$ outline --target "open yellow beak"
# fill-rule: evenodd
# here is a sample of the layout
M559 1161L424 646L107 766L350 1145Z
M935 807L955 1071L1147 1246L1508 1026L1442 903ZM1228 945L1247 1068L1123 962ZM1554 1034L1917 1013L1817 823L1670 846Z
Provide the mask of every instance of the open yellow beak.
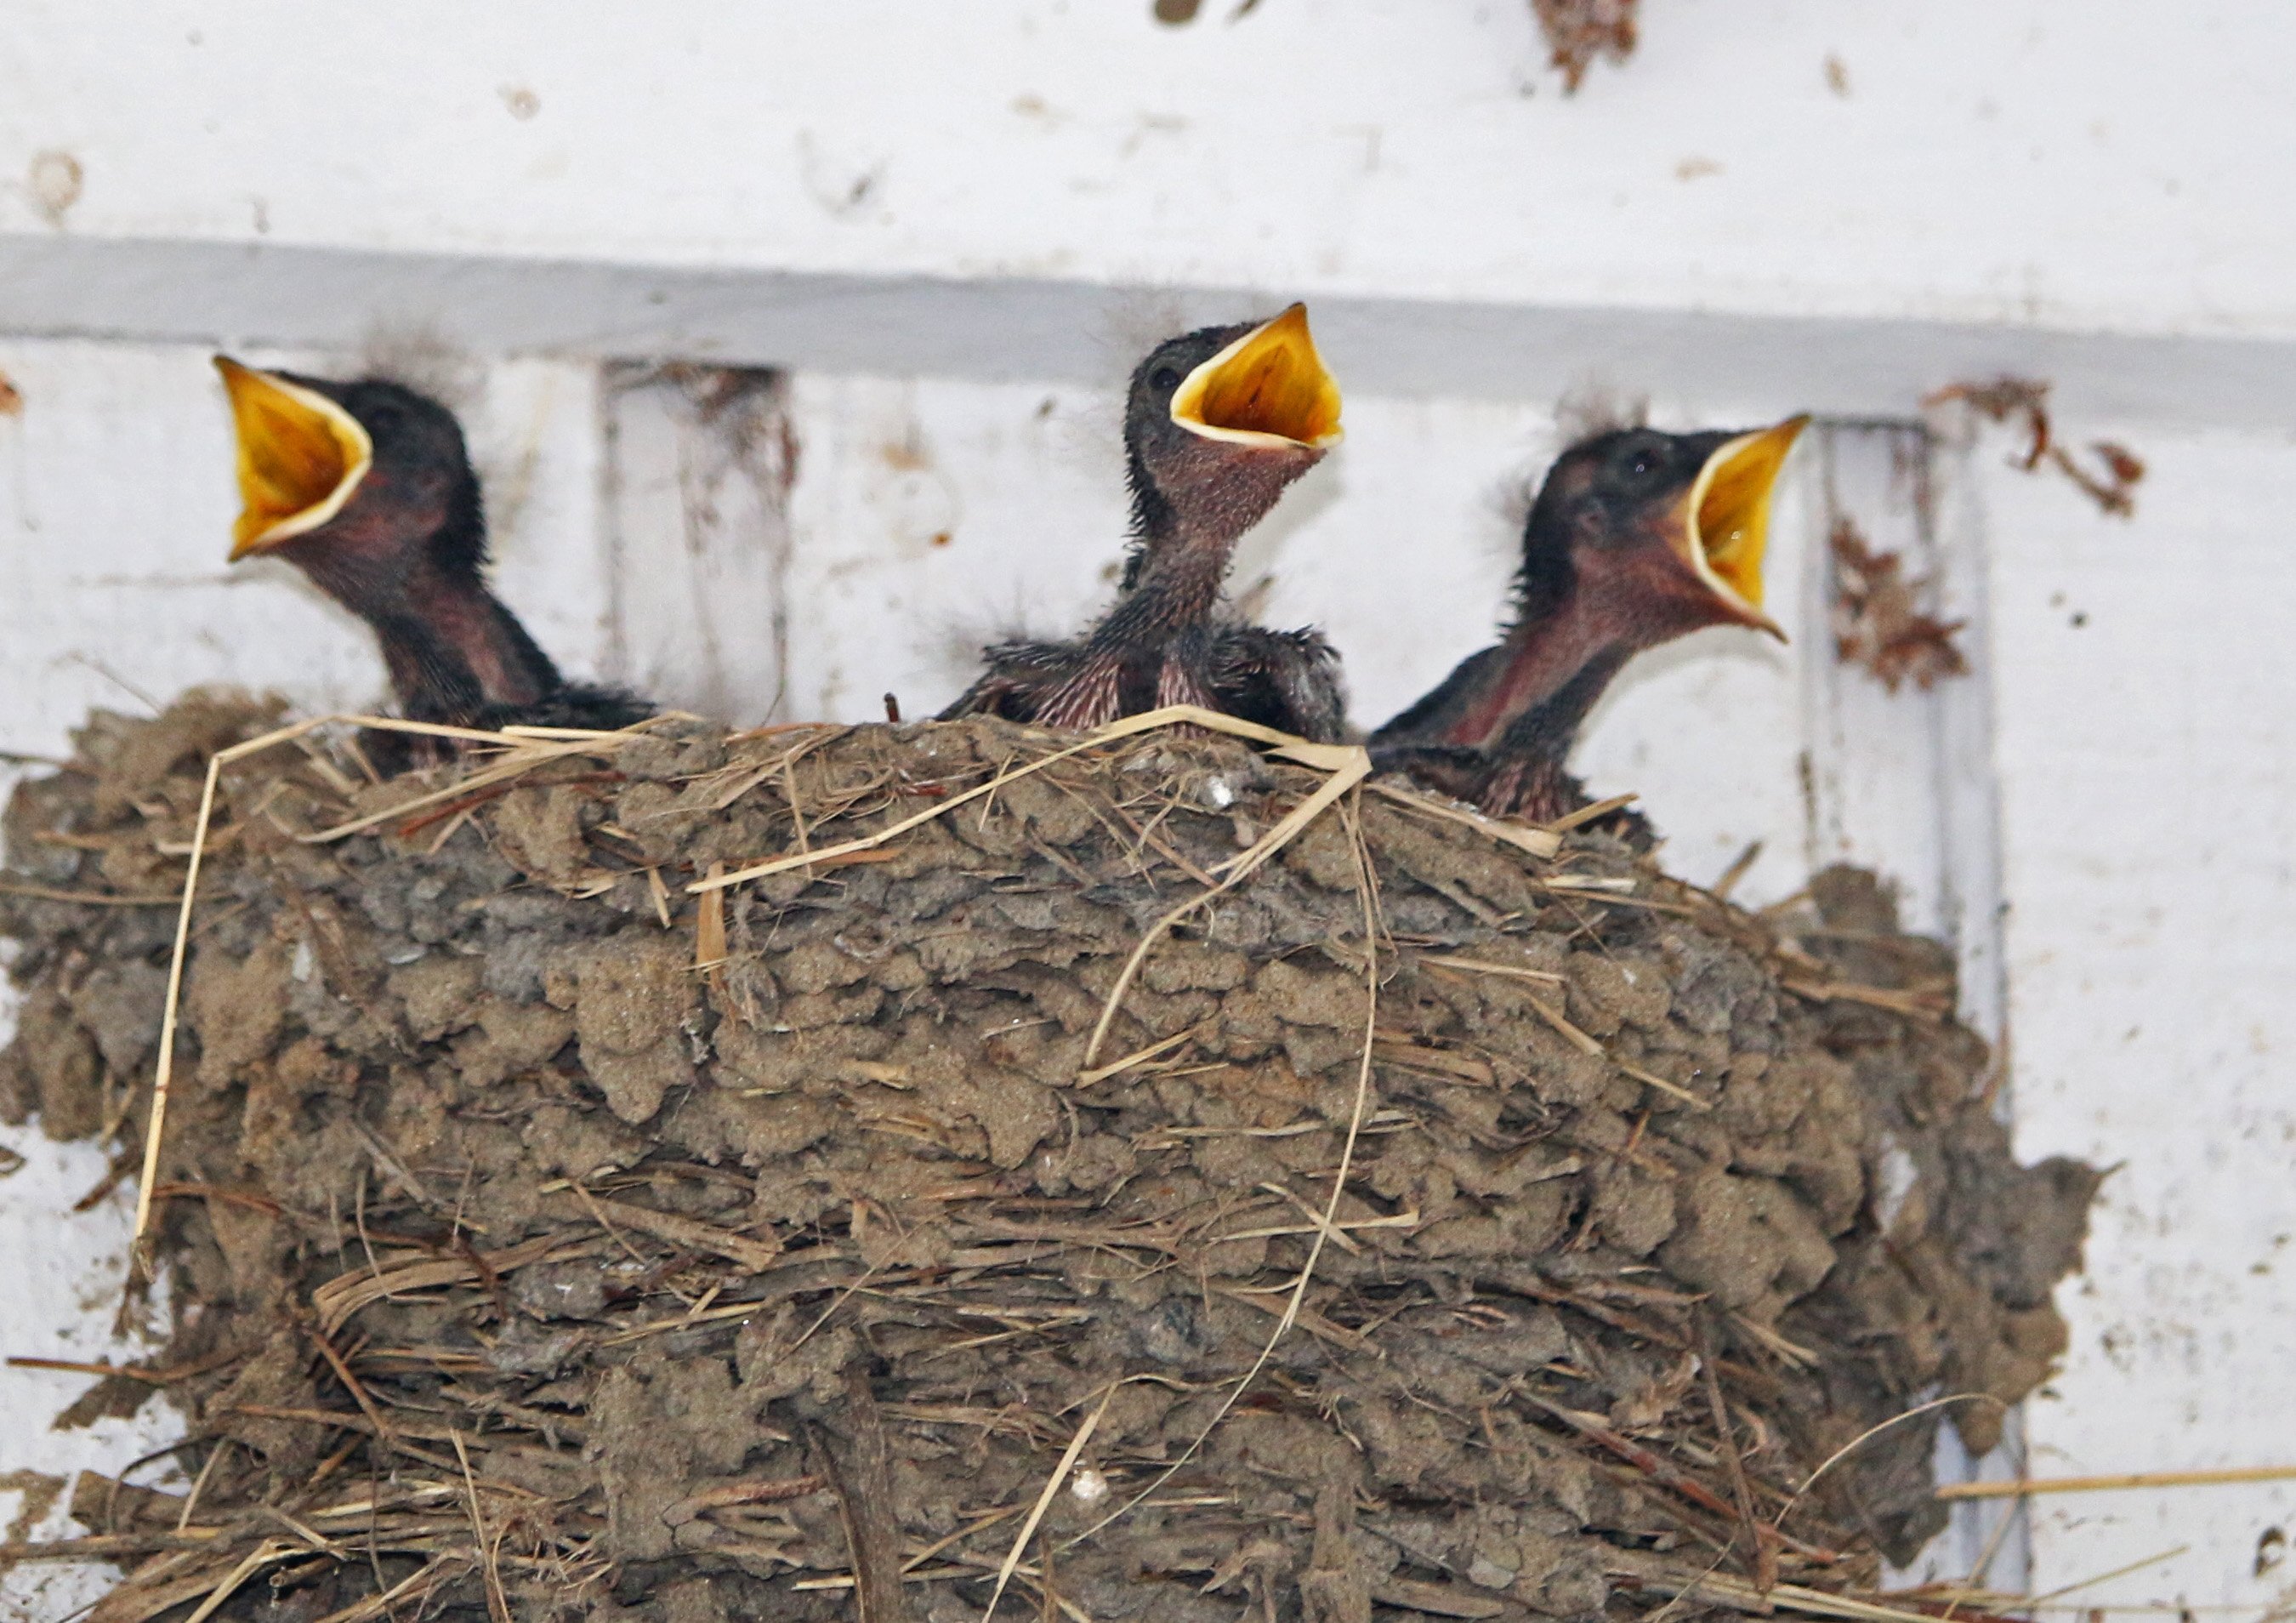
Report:
M1762 570L1774 487L1779 472L1808 417L1800 414L1768 429L1743 434L1725 443L1706 461L1686 499L1685 535L1689 563L1699 579L1746 624L1786 640L1784 630L1762 611Z
M1295 303L1277 317L1246 334L1193 370L1181 383L1170 407L1172 421L1203 437L1243 444L1292 445L1323 451L1341 440L1340 391L1323 364L1310 335L1304 304Z
M217 355L214 359L229 397L236 435L236 473L243 509L234 524L233 562L326 524L340 511L372 465L373 442L365 429L343 407L307 387Z

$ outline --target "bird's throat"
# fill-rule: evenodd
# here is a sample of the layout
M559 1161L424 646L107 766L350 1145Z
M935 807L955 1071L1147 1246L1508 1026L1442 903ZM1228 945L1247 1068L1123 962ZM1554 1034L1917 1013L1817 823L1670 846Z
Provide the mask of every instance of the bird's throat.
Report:
M526 706L537 703L560 685L561 676L504 605L480 581L445 584L431 596L426 617L472 673L488 706Z
M1539 712L1548 729L1568 738L1635 647L1611 622L1593 612L1585 595L1573 593L1545 615L1515 625L1500 646L1500 657L1488 663L1438 736L1439 742L1481 749L1492 748L1525 717Z
M488 709L530 705L561 687L561 675L512 614L494 596L478 573L441 567L432 556L420 556L410 567L401 548L315 540L289 542L281 551L328 595L366 622L375 633L402 713L414 719L469 725Z
M1094 634L1096 641L1131 645L1166 638L1184 629L1207 622L1219 604L1233 545L1232 541L1183 533L1151 540L1144 547L1137 574Z

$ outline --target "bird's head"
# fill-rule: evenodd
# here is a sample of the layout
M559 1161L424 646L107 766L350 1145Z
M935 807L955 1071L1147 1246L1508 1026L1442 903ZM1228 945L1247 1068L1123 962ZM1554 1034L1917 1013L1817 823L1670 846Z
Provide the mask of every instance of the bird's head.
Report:
M1295 304L1267 322L1203 328L1163 342L1142 362L1132 378L1127 406L1126 439L1135 488L1147 518L1181 519L1192 528L1234 538L1262 516L1289 483L1316 463L1341 438L1340 391L1313 344L1304 305Z
M478 522L478 486L458 422L445 407L404 386L379 379L339 383L249 367L220 355L217 360L233 414L242 511L234 526L233 560L276 552L308 567L357 556L372 566L427 552L442 567L475 571L483 561L483 531Z
M1622 640L1644 647L1709 624L1747 626L1784 639L1785 633L1763 609L1762 566L1775 479L1808 418L1799 416L1758 432L1669 433L1644 428L1613 430L1580 441L1557 459L1531 508L1523 535L1526 608L1536 613L1543 591L1565 589L1590 594L1614 618Z

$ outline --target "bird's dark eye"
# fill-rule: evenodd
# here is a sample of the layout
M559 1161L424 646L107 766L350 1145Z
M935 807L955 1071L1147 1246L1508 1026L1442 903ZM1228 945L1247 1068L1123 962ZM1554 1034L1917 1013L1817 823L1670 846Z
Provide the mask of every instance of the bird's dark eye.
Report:
M1172 367L1159 367L1152 375L1152 385L1159 391L1177 390L1182 380L1179 373Z

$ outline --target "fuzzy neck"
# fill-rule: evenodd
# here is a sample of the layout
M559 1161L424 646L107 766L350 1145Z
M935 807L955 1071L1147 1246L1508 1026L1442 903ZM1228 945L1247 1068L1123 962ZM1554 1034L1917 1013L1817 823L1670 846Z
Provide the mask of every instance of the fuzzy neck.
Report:
M1184 614L1205 615L1215 606L1235 544L1271 511L1288 486L1318 461L1322 453L1305 447L1247 449L1184 436L1151 455L1136 441L1128 446L1128 479L1132 500L1131 546L1119 590L1126 595L1154 581L1164 594L1175 595Z
M375 632L400 706L409 718L461 722L486 709L532 705L563 686L558 671L514 616L488 588L465 537L433 536L407 556L408 548L365 547L356 540L314 538L288 555L321 589L367 622Z
M1232 549L1232 540L1177 534L1144 545L1116 605L1095 630L1090 641L1100 647L1128 647L1161 639L1209 621L1218 605Z
M1223 500L1176 503L1160 488L1136 448L1128 469L1132 497L1131 546L1116 606L1095 630L1092 640L1103 647L1143 641L1207 621L1218 606L1235 542L1266 508L1255 491L1230 489Z
M477 576L440 576L430 593L422 616L473 674L488 705L524 706L537 703L563 684L560 673L512 613Z
M1596 613L1585 592L1572 591L1536 615L1528 615L1509 630L1497 653L1461 696L1443 729L1443 742L1489 748L1521 719L1537 713L1545 720L1541 731L1569 737L1629 653L1610 617Z
M1518 583L1519 615L1499 643L1468 657L1435 689L1379 730L1379 741L1395 745L1440 745L1485 750L1537 748L1551 751L1558 761L1568 749L1578 726L1620 667L1648 641L1571 570L1527 570Z
M1566 759L1585 719L1635 650L1624 643L1615 639L1593 647L1581 662L1504 727L1488 746L1494 754L1511 758L1531 758L1561 765Z

